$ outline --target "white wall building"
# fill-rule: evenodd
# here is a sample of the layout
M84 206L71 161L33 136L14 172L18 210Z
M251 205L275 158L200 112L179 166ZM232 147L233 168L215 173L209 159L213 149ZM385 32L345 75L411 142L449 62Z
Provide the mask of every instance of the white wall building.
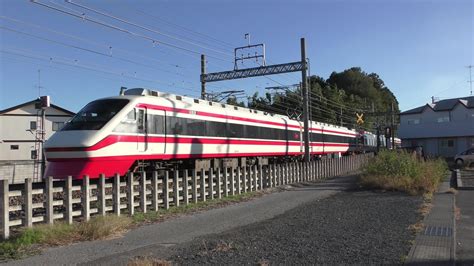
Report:
M442 100L400 113L400 125L398 134L402 141L402 147L413 147L422 146L425 155L434 156L452 157L458 153L474 146L474 96Z
M9 179L11 183L23 183L25 178L34 176L35 164L35 157L38 165L42 153L37 150L41 147L38 142L41 138L36 134L40 132L41 121L40 117L41 111L35 108L35 104L39 100L34 100L4 110L0 110L0 179ZM61 128L67 120L73 117L74 113L53 104L45 109L45 140L47 140L53 133ZM40 173L35 176L39 177Z

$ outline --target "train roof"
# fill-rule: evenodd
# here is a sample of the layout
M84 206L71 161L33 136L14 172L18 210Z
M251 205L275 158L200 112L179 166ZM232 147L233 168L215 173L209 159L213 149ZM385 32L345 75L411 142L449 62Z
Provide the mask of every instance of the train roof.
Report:
M220 106L220 107L244 113L250 113L258 115L268 116L287 119L297 121L297 120L289 118L288 116L281 115L254 109L216 102L178 95L170 93L153 90L145 88L132 88L124 91L121 97L134 98L138 96L153 97L159 97L166 98L172 100L182 101L186 103L195 104L200 104L208 106ZM329 124L316 121L311 122L324 126L330 126L347 130L352 131L349 128L332 124ZM116 98L115 96L110 98Z

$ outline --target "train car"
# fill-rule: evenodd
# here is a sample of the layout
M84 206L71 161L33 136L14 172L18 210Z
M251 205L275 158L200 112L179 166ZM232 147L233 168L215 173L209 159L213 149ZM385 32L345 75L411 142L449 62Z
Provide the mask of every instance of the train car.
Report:
M80 178L86 175L94 179L101 174L110 177L117 173L122 175L140 168L163 169L183 164L198 169L213 165L217 167L250 164L264 164L271 160L295 160L301 158L304 152L303 131L303 123L283 116L240 107L196 99L145 89L138 88L126 90L123 95L95 100L84 107L59 131L54 134L45 144L45 153L47 160L46 175L58 178L69 176ZM356 138L356 132L347 128L316 122L310 122L310 152L312 156L346 153Z

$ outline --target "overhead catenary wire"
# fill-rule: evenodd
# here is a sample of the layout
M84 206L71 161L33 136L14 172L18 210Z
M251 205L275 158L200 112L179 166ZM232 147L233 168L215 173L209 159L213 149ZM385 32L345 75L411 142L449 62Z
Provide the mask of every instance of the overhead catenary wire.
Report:
M4 53L23 57L33 59L39 60L46 61L50 63L54 63L68 66L73 67L94 71L117 76L129 78L152 83L162 84L166 86L184 90L192 91L193 93L197 93L197 91L184 87L180 87L173 84L168 83L156 80L148 79L129 75L124 72L116 72L108 70L103 68L99 68L85 65L78 63L78 60L68 59L70 62L61 61L57 60L53 57L41 55L27 54L20 52L16 51L0 50L1 53Z
M190 49L184 47L159 40L146 35L134 32L99 20L90 18L83 14L79 15L53 6L42 3L37 0L30 0L30 2L67 15L72 16L79 19L93 23L97 25L125 33L135 37L138 37L150 41L154 44L159 44L173 48L179 50L185 51L193 54L200 55L201 52ZM208 55L208 57L227 62L228 60L212 55Z
M159 68L158 67L134 61L126 58L115 56L98 51L92 49L86 48L76 45L70 44L47 38L33 34L17 30L4 26L0 26L0 29L27 36L56 44L67 47L72 48L79 50L114 59L138 65L144 67L163 72L169 73L174 75L183 76L182 74Z
M115 47L109 44L101 43L93 41L87 38L82 38L78 36L68 33L63 32L46 27L31 23L26 22L21 20L5 16L0 15L0 19L6 20L20 24L27 25L27 26L43 30L74 39L103 48L109 50L110 54L114 53L111 51L117 51L139 57L159 63L165 63L171 66L182 69L187 69L187 68L177 64L169 63L159 59L149 56L145 56L123 49Z
M121 18L115 15L110 14L100 10L89 7L85 5L76 3L71 0L66 0L66 4L67 3L101 15L121 22L141 29L170 38L175 40L183 42L217 53L228 56L233 56L233 54L231 53L218 50L189 41L185 40L169 34L156 30L152 28L140 25L137 23L132 22Z

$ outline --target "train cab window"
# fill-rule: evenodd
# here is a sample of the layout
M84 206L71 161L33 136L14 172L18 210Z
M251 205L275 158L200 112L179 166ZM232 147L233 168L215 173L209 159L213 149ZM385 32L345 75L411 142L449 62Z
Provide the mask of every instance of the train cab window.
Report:
M117 114L130 101L126 99L105 99L101 100L94 101L88 104L77 113L60 131L81 130L99 130Z

